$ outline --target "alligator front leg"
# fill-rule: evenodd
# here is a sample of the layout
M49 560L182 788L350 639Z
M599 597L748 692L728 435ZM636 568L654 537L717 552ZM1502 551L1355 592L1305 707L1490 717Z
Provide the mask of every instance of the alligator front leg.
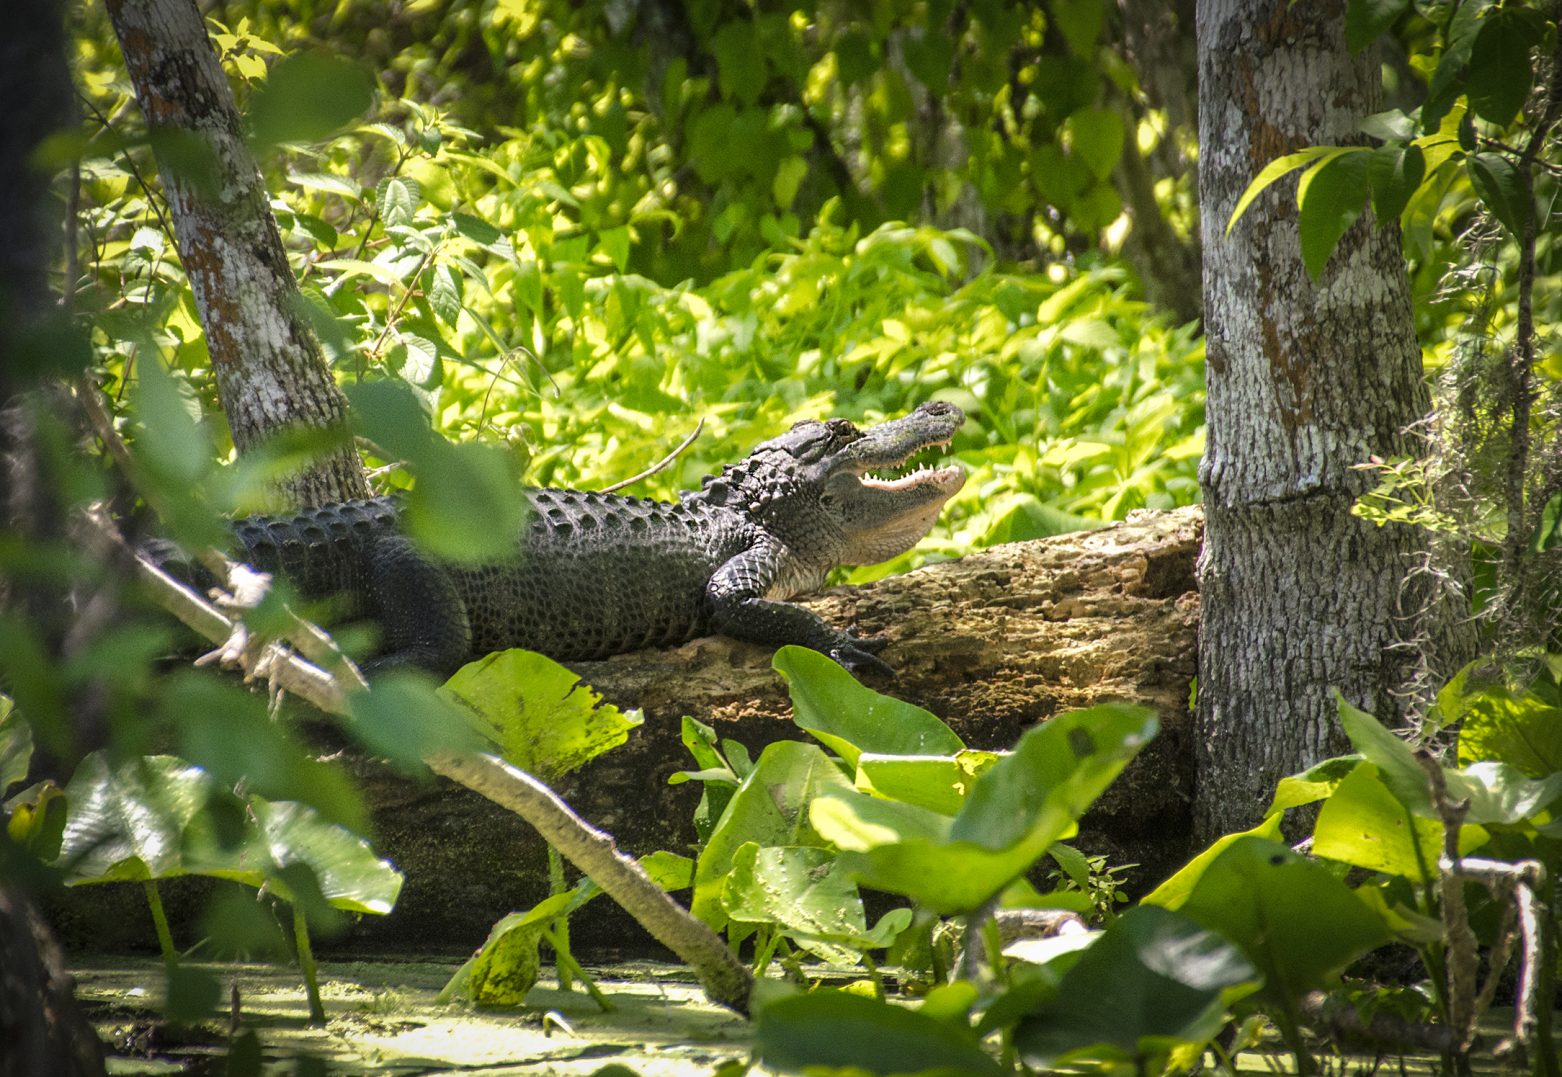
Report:
M822 652L854 672L867 669L893 676L893 669L874 653L888 642L880 637L862 637L835 627L803 607L764 598L776 576L781 554L771 543L759 543L729 560L714 574L706 588L712 611L712 627L723 635L772 647L797 644Z

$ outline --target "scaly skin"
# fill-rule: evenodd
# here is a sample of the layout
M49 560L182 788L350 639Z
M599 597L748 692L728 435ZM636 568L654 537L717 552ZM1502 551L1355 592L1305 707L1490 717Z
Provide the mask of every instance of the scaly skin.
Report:
M909 549L926 534L944 503L965 481L959 468L920 471L896 480L875 480L872 470L897 467L922 449L948 443L965 418L954 405L930 402L904 418L861 431L844 419L802 422L673 502L568 490L527 490L530 511L512 559L475 567L432 560L400 533L396 498L344 502L276 517L250 517L233 524L236 557L262 571L284 575L305 597L344 595L348 618L367 618L379 624L381 653L366 669L411 664L445 676L476 656L513 646L536 650L562 661L594 659L647 647L671 645L714 632L771 646L798 643L828 654L849 667L889 669L874 653L881 641L858 637L782 600L818 587L835 566L878 563ZM177 568L166 548L154 555Z

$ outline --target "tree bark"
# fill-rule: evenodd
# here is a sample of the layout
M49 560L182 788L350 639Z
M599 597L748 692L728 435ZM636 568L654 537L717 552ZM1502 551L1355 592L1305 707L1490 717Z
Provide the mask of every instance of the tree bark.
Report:
M51 176L35 160L41 144L71 123L71 85L65 56L64 5L50 0L20 0L6 8L7 26L0 39L0 207L0 375L0 524L9 539L25 542L57 537L64 525L61 492L37 480L49 470L40 460L31 401L23 393L59 361L47 350L68 338L40 336L39 329L59 312L59 303L48 287L48 270L59 245L58 216L47 195ZM54 936L35 912L30 891L43 883L34 863L0 830L0 1077L30 1077L35 1074L86 1077L105 1073L101 1047L94 1030L77 1008ZM57 664L62 657L58 643L63 604L59 590L11 571L0 574L0 612Z
M1359 143L1358 123L1379 101L1379 66L1370 52L1352 58L1343 37L1344 0L1201 0L1198 8L1200 157L1208 384L1208 444L1201 471L1208 528L1200 566L1201 652L1196 729L1197 775L1195 837L1202 840L1256 823L1279 778L1345 749L1332 691L1392 723L1408 710L1405 693L1417 678L1424 642L1441 639L1451 611L1415 594L1424 541L1416 528L1374 526L1350 515L1352 503L1372 480L1355 468L1369 459L1415 453L1417 443L1407 431L1430 411L1396 225L1379 227L1368 212L1346 233L1316 284L1300 260L1294 178L1271 186L1226 235L1227 220L1246 185L1270 161L1308 145Z
M301 313L302 298L288 263L261 174L244 139L239 114L194 0L108 0L107 7L143 112L154 138L165 193L172 211L178 249L199 310L222 403L239 453L249 452L280 431L294 428L339 429L345 426L346 404ZM369 495L362 468L349 442L280 484L283 494L300 507Z

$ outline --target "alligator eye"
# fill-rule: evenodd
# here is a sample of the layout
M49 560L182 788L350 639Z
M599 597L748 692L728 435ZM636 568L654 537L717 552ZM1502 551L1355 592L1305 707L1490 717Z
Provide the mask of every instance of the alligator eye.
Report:
M859 432L853 423L846 419L836 418L828 421L827 425L832 433L841 437L859 437Z
M822 506L827 507L831 506L836 502L837 498L835 494L828 492L820 493L819 502Z

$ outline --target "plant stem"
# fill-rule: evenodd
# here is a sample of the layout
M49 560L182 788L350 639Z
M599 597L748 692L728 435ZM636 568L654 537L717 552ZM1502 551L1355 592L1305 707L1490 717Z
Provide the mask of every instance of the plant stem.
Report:
M566 973L579 979L584 989L603 1012L611 1012L615 1010L615 1006L599 989L592 978L583 968L567 949L560 949L556 934L565 930L568 921L561 919L548 929L547 935L556 952L557 970L561 987Z
M311 1024L325 1024L326 1017L319 989L318 968L313 955L308 933L306 917L301 907L293 905L293 914L295 942L300 966L304 976Z
M165 966L170 974L178 965L178 955L175 949L165 911L155 880L143 880L143 888L147 898Z
M556 954L556 974L559 988L564 991L573 991L573 971L580 966L573 960L570 945L569 922L567 914L559 918L551 927L548 934ZM550 896L565 893L568 888L566 883L562 856L550 842L546 847Z

